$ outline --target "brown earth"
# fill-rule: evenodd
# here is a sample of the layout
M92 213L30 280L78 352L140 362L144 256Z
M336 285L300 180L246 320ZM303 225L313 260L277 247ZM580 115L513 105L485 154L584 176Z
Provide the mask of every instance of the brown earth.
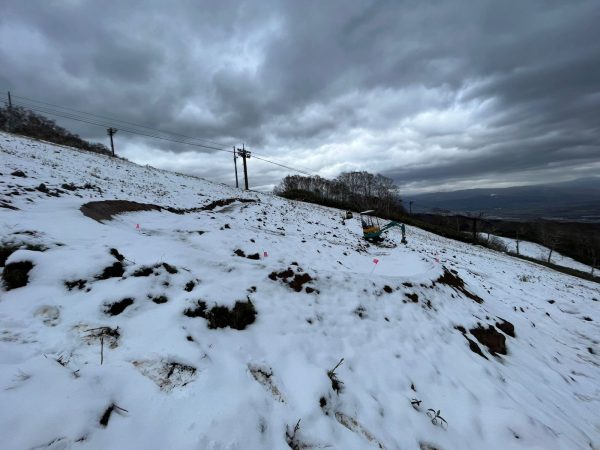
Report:
M105 200L103 201L97 201L89 202L81 206L80 210L85 216L90 218L99 222L106 220L110 220L116 215L128 212L149 211L160 211L163 209L157 205L147 204L124 200Z

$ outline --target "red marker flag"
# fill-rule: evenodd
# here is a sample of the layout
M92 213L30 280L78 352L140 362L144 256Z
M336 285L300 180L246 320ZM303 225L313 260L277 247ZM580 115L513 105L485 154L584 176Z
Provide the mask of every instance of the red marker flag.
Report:
M376 257L374 260L373 258L373 262L374 264L378 264L379 261Z
M268 257L268 252L266 251L264 251L264 257Z
M138 224L136 224L136 229L140 230L138 229L140 229L140 225Z

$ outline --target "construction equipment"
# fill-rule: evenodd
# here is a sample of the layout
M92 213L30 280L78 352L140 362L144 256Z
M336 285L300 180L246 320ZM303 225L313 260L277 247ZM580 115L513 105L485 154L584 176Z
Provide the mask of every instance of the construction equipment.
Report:
M363 237L367 240L373 242L378 242L383 240L382 235L384 232L393 227L401 227L402 237L401 243L407 244L405 233L405 225L394 221L391 221L382 227L380 224L379 218L373 215L374 210L369 210L360 213L360 215L363 233Z

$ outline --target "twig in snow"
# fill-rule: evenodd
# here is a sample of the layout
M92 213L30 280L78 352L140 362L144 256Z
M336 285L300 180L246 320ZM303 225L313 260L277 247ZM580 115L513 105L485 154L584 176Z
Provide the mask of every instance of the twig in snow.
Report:
M333 369L328 371L327 374L331 381L332 385L332 389L338 394L342 390L342 386L344 383L340 380L338 378L336 373L335 372L338 367L343 363L344 359L345 358L341 358L339 362L337 364Z
M432 418L431 422L435 425L439 423L442 428L447 428L448 424L446 420L440 415L440 410L435 411L434 409L428 409L427 412L428 417Z

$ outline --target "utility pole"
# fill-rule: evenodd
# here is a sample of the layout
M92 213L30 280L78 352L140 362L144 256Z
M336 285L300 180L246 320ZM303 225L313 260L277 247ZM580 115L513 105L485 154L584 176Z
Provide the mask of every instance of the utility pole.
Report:
M235 172L236 188L239 188L238 176L237 167L237 158L235 146L233 146L233 156Z
M112 127L107 129L107 132L110 137L111 148L113 157L115 156L113 138L113 136L118 130Z
M12 105L11 94L9 90L8 93L8 117L7 130L8 132L12 132L12 115L13 117L12 110Z
M242 149L237 148L237 154L242 157L243 161L244 175L245 186L245 190L249 190L248 183L247 164L246 159L249 159L251 156L251 152L245 150L244 144Z

